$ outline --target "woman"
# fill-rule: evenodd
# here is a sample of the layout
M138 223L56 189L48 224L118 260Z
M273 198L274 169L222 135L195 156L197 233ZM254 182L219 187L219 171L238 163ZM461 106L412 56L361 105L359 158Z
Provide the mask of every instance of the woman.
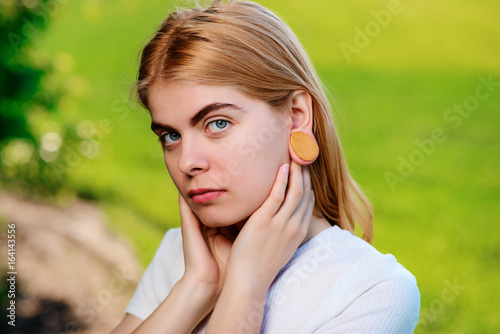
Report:
M415 278L390 255L382 255L369 244L373 236L371 206L349 174L332 118L330 106L315 72L298 40L288 27L269 10L255 3L238 1L226 3L216 1L207 7L172 12L142 52L137 88L139 100L151 113L153 130L162 142L166 166L179 192L181 227L168 231L140 283L123 319L113 333L411 333L418 322L419 294ZM362 229L364 241L354 235L355 222Z

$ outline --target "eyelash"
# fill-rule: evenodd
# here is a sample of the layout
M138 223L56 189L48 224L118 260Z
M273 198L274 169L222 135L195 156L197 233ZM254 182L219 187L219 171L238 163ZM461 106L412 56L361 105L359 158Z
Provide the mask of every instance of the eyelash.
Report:
M231 124L231 122L225 119L215 119L215 120L208 122L205 128L207 128L209 124L211 124L220 121L226 122L227 125L220 131L214 132L215 135L221 135L226 132L227 132L227 130ZM158 141L167 147L169 147L175 144L178 140L175 142L171 144L167 144L164 138L167 135L171 133L176 133L174 132L164 132L159 135Z

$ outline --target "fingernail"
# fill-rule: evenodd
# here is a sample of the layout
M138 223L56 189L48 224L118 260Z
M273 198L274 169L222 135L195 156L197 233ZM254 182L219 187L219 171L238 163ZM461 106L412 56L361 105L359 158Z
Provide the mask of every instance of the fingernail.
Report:
M284 175L285 174L288 174L289 170L289 164L285 164L282 171Z

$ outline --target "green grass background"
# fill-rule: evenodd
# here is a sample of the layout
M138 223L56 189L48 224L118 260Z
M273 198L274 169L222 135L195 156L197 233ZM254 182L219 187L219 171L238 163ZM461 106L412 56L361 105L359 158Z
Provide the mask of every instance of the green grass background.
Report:
M335 116L352 173L365 190L374 205L375 246L384 253L391 253L416 276L421 294L421 320L416 333L494 333L500 331L499 305L500 289L500 238L496 221L499 211L500 185L499 169L500 165L500 86L454 129L442 118L446 111L475 93L479 76L492 75L495 81L500 81L500 5L497 1L431 0L400 1L401 13L392 16L390 23L348 62L338 46L342 42L353 44L356 26L362 29L373 19L371 12L386 9L390 1L325 1L260 1L282 17L298 35L338 106ZM96 199L107 215L110 228L131 241L142 264L147 265L166 230L179 224L176 192L163 163L160 147L150 130L148 113L127 102L128 94L137 70L137 56L140 48L174 4L170 1L108 0L69 1L55 10L52 24L47 31L36 36L36 51L60 69L59 78L73 95L60 101L59 111L67 122L76 125L84 119L96 124L105 119L112 121L113 130L103 132L98 157L84 161L68 175L68 184L82 196ZM397 173L400 157L407 159L418 148L415 141L428 139L435 128L442 128L446 137L413 173L391 189L384 175L387 171ZM451 294L447 282L460 285L460 289Z

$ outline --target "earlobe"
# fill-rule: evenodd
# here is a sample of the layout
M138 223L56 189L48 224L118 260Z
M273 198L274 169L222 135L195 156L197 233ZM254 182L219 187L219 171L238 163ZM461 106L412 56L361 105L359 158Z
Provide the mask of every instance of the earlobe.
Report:
M292 114L292 125L289 143L289 152L292 159L300 165L306 165L310 164L316 160L319 154L319 148L312 130L313 124L312 98L308 92L298 90L293 92L291 104Z
M296 162L301 165L306 165L310 164L316 160L319 154L319 148L317 143L313 134L308 134L302 131L295 131L290 135L289 144L289 149L291 158Z

